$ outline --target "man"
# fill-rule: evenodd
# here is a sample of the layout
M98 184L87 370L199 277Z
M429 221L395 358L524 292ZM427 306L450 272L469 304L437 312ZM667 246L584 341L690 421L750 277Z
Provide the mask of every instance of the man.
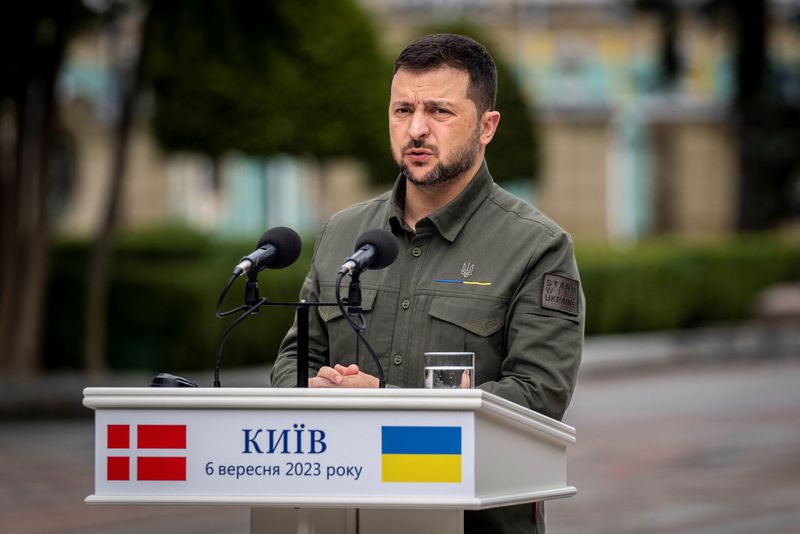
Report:
M484 160L485 147L493 139L501 117L495 109L496 68L484 46L464 36L444 34L422 37L408 45L395 61L389 108L390 147L401 172L391 192L331 216L320 233L310 271L300 295L309 301L334 302L336 275L343 260L352 250L356 238L368 229L383 228L395 234L401 250L396 261L386 269L367 271L361 275L363 304L367 325L366 337L380 359L389 386L423 387L423 354L427 351L474 351L476 386L556 419L561 419L572 394L582 348L584 305L569 235L538 211L494 184ZM377 368L337 308L327 307L313 311L309 321L310 387L378 387ZM466 532L544 532L541 507L525 505L465 514ZM284 341L272 373L272 385L289 387L295 385L296 330L293 326Z

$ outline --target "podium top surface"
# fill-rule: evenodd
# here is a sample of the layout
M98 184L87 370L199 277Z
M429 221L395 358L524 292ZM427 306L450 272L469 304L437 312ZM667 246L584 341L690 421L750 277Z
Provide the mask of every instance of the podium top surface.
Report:
M121 409L147 409L170 410L174 409L231 410L263 409L278 410L439 411L470 411L501 419L509 424L531 430L552 440L565 444L575 444L575 428L480 389L460 390L400 389L395 388L379 389L251 388L167 388L135 387L125 388L91 387L84 389L83 405L94 410Z

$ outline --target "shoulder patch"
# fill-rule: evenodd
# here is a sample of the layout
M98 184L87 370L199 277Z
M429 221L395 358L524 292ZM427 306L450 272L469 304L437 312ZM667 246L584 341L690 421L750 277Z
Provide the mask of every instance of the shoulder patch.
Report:
M550 273L544 275L541 305L544 308L561 311L576 316L578 315L579 285L579 281L562 276Z

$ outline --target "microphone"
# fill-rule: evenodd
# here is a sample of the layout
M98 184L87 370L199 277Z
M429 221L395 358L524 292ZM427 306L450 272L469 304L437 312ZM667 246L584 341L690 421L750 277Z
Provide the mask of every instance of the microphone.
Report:
M382 269L393 263L397 256L399 247L394 235L384 229L372 229L363 233L357 240L355 246L355 252L345 260L339 271L336 286L336 298L338 306L347 322L353 329L358 339L362 342L372 357L378 372L379 388L385 388L385 381L383 367L377 355L363 334L366 329L366 325L361 308L361 302L360 273L368 269ZM340 286L345 274L350 275L350 283L348 297L345 301L340 295ZM351 315L357 316L359 323L355 322Z
M275 227L265 232L259 240L255 251L248 255L243 257L233 271L233 276L239 276L253 270L258 272L266 268L280 269L291 265L299 257L302 246L301 238L295 231L287 227Z
M393 234L383 229L372 229L363 233L356 242L354 253L346 259L338 272L352 276L369 269L383 269L395 261L398 253L398 246L397 241Z

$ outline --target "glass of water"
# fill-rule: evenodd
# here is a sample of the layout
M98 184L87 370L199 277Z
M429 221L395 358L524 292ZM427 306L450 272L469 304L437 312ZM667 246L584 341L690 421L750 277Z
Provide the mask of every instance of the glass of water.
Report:
M474 387L474 352L425 352L424 384L426 389L469 389Z

